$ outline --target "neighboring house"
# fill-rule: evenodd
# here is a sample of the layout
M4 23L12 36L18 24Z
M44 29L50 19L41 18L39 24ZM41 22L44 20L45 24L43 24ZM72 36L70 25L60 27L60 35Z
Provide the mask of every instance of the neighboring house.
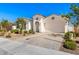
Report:
M23 30L27 30L28 31L32 29L32 20L28 19L23 19L26 20L26 23L23 29ZM19 31L19 29L16 24L13 24L12 27L13 30L18 29Z
M68 22L66 22L65 27L65 33L68 32L73 31L74 33L74 25L72 23Z
M32 29L32 20L28 19L26 21L26 30L28 31Z
M17 26L14 24L12 24L12 28L13 30L17 29Z

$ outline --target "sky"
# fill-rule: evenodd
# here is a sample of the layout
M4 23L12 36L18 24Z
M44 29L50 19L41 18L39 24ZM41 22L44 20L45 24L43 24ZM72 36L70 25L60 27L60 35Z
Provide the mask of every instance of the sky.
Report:
M66 14L70 12L71 10L70 9L70 5L72 4L64 3L0 3L0 20L4 19L2 18L12 21L16 21L16 20L18 17L31 18L36 14L40 14L46 16L48 16L52 14L58 14L56 15Z

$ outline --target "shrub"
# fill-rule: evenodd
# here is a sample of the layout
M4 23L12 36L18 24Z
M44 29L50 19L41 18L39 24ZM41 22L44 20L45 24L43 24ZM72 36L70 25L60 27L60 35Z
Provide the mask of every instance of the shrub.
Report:
M3 30L0 30L0 32L3 32Z
M64 47L68 49L75 50L77 46L75 41L71 40L65 40L64 45Z
M35 34L36 33L32 30L29 30L29 33Z
M36 33L32 30L29 30L29 33L35 34Z
M29 33L32 33L32 30L29 30Z
M69 35L70 35L68 31L66 34L65 32L64 39L70 39Z
M24 33L27 33L27 31L24 31Z
M23 35L24 37L27 33L27 31L23 31Z
M11 30L11 33L19 34L19 30L15 29L16 30Z
M7 32L4 30L0 30L0 32Z
M66 34L65 32L64 39L70 40L71 38L71 34L73 34L74 39L76 36L77 35L73 32L67 32Z
M34 30L25 31L27 30L23 31L23 35L28 34L33 34L36 33L32 31Z

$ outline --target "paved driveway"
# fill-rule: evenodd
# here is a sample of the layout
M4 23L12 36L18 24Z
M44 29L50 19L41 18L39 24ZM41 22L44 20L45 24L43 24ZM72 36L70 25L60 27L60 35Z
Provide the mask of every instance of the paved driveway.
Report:
M24 43L18 42L17 42L10 40L2 38L0 38L0 55L69 55L69 53L63 52L58 51L45 48L33 45L25 43L24 41Z
M41 35L33 37L28 38L23 42L30 44L37 46L38 46L50 49L59 50L62 44L63 40L64 39L60 36L56 36L44 34L45 35Z
M0 38L0 55L58 55L56 54L60 55L61 53L61 55L65 54L63 55L68 54L69 54L69 53L58 51L56 50L59 50L63 40L62 38L57 36L58 37L54 37L49 35L45 35L41 34L43 35L34 36L27 38L25 39L27 40L15 41L17 40L13 41L9 39L4 38Z

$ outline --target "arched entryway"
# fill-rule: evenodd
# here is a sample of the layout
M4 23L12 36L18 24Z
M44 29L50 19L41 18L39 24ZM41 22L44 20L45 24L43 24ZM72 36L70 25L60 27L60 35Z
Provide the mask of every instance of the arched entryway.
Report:
M39 32L39 22L35 22L36 30L36 32Z

